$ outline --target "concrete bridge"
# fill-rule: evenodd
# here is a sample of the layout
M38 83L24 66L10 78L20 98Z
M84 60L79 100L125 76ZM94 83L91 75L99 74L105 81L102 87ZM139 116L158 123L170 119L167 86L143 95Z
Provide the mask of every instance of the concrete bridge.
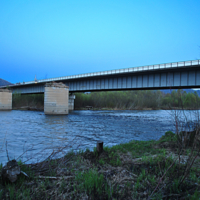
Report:
M64 89L71 93L76 92L99 91L122 90L140 90L171 89L194 88L200 88L200 60L194 60L190 61L186 61L169 63L152 65L130 68L114 70L75 75L48 79L38 80L27 82L20 83L10 86L13 93L31 94L36 93L45 93L45 100L44 105L54 105L54 114L63 114L55 110L58 106L57 100L54 98L47 97L46 87L47 88L46 84L52 82L61 82L68 86ZM3 109L1 99L5 99L5 92L0 92L0 109ZM71 95L69 98L70 108L73 109L73 104L75 96ZM58 91L58 87L56 87L56 95L61 97L61 93L63 92L63 88L60 88L60 94ZM43 111L47 114L45 110Z

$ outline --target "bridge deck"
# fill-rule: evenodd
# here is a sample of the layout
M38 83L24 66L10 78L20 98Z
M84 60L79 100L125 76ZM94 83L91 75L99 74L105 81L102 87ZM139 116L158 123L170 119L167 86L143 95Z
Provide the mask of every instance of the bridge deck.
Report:
M154 65L114 70L98 72L77 75L46 79L35 81L25 82L25 83L12 86L13 92L24 93L40 93L44 92L44 84L48 82L55 81L60 81L64 83L69 87L69 91L72 92L98 91L115 90L143 89L147 89L184 88L200 88L200 60L194 60L190 61L186 61Z
M65 76L61 77L53 78L38 80L36 81L39 83L55 81L59 81L73 79L89 77L98 76L112 75L117 74L130 73L154 70L163 69L169 69L183 67L193 66L200 65L200 60L192 60L190 61L185 61L169 63L160 64L150 65L138 67L129 68L112 70L106 71L97 72L81 74L77 75ZM22 83L24 84L32 84L36 82L34 81L31 81L27 82Z

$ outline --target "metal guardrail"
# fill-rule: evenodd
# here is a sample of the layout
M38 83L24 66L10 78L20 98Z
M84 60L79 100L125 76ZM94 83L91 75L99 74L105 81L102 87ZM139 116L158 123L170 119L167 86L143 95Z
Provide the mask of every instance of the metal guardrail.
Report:
M150 65L146 66L129 68L113 70L105 71L90 73L82 74L78 75L66 76L56 78L52 78L39 80L37 82L33 81L26 82L22 83L20 83L20 85L24 85L29 84L46 82L57 81L67 80L70 79L87 77L96 76L106 75L113 74L125 73L142 71L158 69L176 68L180 67L193 66L200 65L200 60L193 60L189 61L185 61L169 63L162 64Z

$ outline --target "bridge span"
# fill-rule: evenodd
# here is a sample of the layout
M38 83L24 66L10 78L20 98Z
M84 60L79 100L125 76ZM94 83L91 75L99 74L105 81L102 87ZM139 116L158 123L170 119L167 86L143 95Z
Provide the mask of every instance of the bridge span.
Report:
M143 90L166 89L171 89L194 88L200 88L200 60L192 60L190 61L186 61L169 63L152 65L130 68L113 70L83 74L54 78L38 80L21 83L10 86L13 93L31 94L36 93L45 93L45 84L51 82L61 82L68 86L70 93L79 92L101 91L118 90ZM2 96L0 92L0 97Z
M194 88L200 88L200 60L193 60L191 61L187 61L161 64L130 68L114 70L98 72L76 75L53 78L27 82L12 86L11 87L14 92L27 94L28 93L44 93L44 87L47 82L62 82L69 87L69 92L77 92L98 91L121 90L133 90L140 89L138 90L157 89L163 89Z

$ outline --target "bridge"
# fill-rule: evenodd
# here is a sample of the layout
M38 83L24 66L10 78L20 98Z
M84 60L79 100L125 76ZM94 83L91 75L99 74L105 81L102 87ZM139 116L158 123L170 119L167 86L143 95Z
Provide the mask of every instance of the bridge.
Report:
M60 82L64 83L67 87L68 92L72 93L76 92L99 91L124 90L139 90L172 89L195 88L200 88L200 60L192 60L190 61L186 61L169 63L150 65L139 67L130 68L113 70L83 74L54 78L38 80L20 83L10 86L13 93L31 94L36 93L45 93L46 84L52 82ZM72 102L75 97L72 94L70 102ZM1 101L0 103L0 110L1 108ZM0 100L2 95L0 94Z

